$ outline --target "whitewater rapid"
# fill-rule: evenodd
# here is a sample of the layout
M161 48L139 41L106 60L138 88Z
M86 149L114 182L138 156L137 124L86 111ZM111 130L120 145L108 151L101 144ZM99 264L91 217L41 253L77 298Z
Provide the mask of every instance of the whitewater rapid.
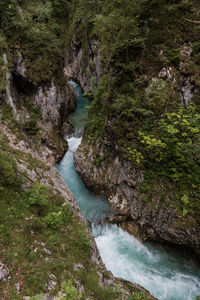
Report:
M76 135L68 138L69 150L66 154L63 159L57 167L66 183L71 190L83 214L92 225L92 231L101 257L107 269L111 271L114 276L123 278L131 282L139 284L151 292L151 294L161 300L195 300L197 295L200 295L200 271L193 260L186 257L177 252L168 252L160 246L148 243L143 244L135 238L115 225L95 225L97 221L102 220L111 213L108 201L103 197L97 196L88 190L75 170L73 159L73 154L77 149L81 141L81 137L77 137ZM88 104L88 99L84 98L79 87L73 84L76 90L78 103L77 107L71 118L72 123L75 124L76 132L79 132L84 124L84 120L87 113L86 107Z

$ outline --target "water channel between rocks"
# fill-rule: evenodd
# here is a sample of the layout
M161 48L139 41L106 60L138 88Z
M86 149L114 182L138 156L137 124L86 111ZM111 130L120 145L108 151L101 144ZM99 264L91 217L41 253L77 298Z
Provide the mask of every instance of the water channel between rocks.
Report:
M105 198L95 195L87 189L75 169L73 161L73 152L75 152L81 142L80 132L84 125L87 112L87 107L90 101L82 95L80 87L76 84L71 82L75 89L77 96L77 106L75 112L70 116L70 120L73 124L75 128L76 134L68 139L69 149L60 163L57 167L61 175L72 192L85 218L92 223L92 231L101 257L107 269L111 271L115 277L120 277L135 283L139 284L150 291L152 295L162 300L195 300L197 295L200 295L200 271L196 266L194 261L183 256L176 252L167 252L163 248L151 243L142 243L115 225L95 225L94 222L98 220L103 219L110 214L110 209L108 201Z

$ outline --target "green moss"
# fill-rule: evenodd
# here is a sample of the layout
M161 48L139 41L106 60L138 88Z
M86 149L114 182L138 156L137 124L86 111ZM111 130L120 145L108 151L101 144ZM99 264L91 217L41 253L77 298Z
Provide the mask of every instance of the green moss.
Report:
M57 285L55 292L61 289L61 284L65 279L68 280L74 276L73 264L77 263L81 263L89 268L96 268L90 260L91 254L91 247L86 230L85 225L81 223L80 219L74 214L68 204L63 203L63 199L60 193L29 179L26 173L18 171L16 160L27 165L29 170L34 169L37 174L37 169L46 168L44 164L27 153L13 149L9 145L9 139L0 133L0 217L2 221L0 227L0 234L1 260L7 265L10 270L10 280L5 283L0 283L0 295L9 295L9 299L20 299L26 295L34 295L45 291L50 274L54 274L57 279ZM22 282L22 285L18 296L15 286L18 282ZM23 188L24 183L30 188L26 192Z
M0 38L1 42L0 53L7 48L12 49L11 57L18 57L18 49L19 47L23 58L25 59L26 71L26 75L29 79L35 85L43 81L49 81L52 77L61 72L61 67L60 65L64 58L63 51L65 40L65 33L67 28L65 22L68 15L68 5L59 1L47 1L44 3L38 0L22 1L9 0L10 4L5 4L5 8L0 13L2 20L1 24L2 32ZM1 82L0 90L4 89L5 83ZM65 11L60 14L60 6ZM11 59L9 61L14 65L15 61ZM4 70L0 67L1 72Z
M134 168L139 168L146 178L140 187L141 193L149 208L153 207L151 201L153 191L159 194L161 199L181 213L189 224L189 216L194 226L199 218L200 208L199 180L200 176L198 168L200 131L199 114L199 96L194 99L195 104L187 108L180 108L180 100L177 94L177 79L180 74L181 50L186 41L194 48L190 61L184 61L181 72L195 85L199 87L199 57L200 45L199 41L200 25L191 21L198 20L199 1L149 1L145 0L120 2L87 0L59 1L45 1L33 0L29 1L3 0L0 9L1 24L0 43L0 74L1 78L0 91L5 91L6 77L6 69L2 58L3 52L10 52L8 68L12 72L19 48L26 65L28 78L35 86L48 81L54 77L60 80L65 46L69 48L73 39L80 42L83 52L82 70L87 68L89 44L93 39L98 40L98 46L101 50L104 69L104 76L91 92L93 99L89 114L84 139L92 142L103 141L105 137L111 137L118 155L129 161ZM29 155L11 148L6 137L0 134L1 166L0 212L3 222L0 228L2 237L2 259L11 267L11 280L7 282L5 287L0 283L2 293L9 291L11 299L17 299L24 295L32 295L44 290L50 273L55 274L58 280L58 291L62 281L79 276L86 286L88 295L94 295L100 299L112 298L123 294L117 288L111 287L104 291L98 284L98 277L96 272L91 271L94 266L90 260L91 248L84 226L80 224L79 218L74 216L69 207L63 209L61 196L47 188L31 184L29 191L24 191L21 184L27 180L26 173L20 175L12 155L18 162L23 161L30 170L45 169L43 163ZM22 99L31 119L24 124L24 130L32 136L38 132L37 121L40 117L37 109L32 102ZM21 135L21 124L15 121L10 108L4 104L0 106L1 119L17 136ZM162 79L152 81L163 67L171 67L176 77L176 82L171 83ZM81 262L86 267L82 275L76 273L73 269L73 263ZM16 295L14 285L21 279L23 283L20 295ZM43 253L42 241L52 252L51 258ZM131 291L134 299L146 298L139 291ZM96 153L96 165L100 166L102 158ZM89 66L94 72L94 63Z
M148 185L154 188L154 192L167 203L174 206L182 215L196 219L196 225L200 215L199 172L197 165L199 160L198 150L200 125L199 120L199 95L195 97L193 106L181 108L181 101L180 96L177 92L178 78L184 75L197 87L199 86L199 35L200 29L198 24L191 22L198 19L198 1L157 1L149 2L145 1L137 2L127 1L124 5L104 2L103 6L99 5L92 19L93 33L99 37L99 47L102 52L105 73L94 93L94 99L90 109L84 139L95 144L97 140L102 140L106 137L118 146L117 154L130 162L132 166L147 174L144 178L149 178ZM174 81L158 78L158 74L163 67L170 68ZM153 191L145 188L143 184L140 188L143 195L143 200L151 202ZM181 51L186 42L193 51L189 59ZM181 201L183 195L188 195L188 203ZM172 197L171 190L176 191ZM96 163L99 164L98 153Z
M0 140L0 217L2 221L0 227L0 237L1 259L10 270L10 280L0 284L0 293L9 297L9 299L22 299L22 297L27 295L35 297L39 293L45 293L50 274L52 274L56 277L57 285L50 293L62 298L60 291L64 292L67 288L67 295L75 294L79 297L76 287L77 280L84 285L85 292L81 299L85 297L94 297L98 299L115 299L119 296L119 291L114 285L110 285L104 289L100 284L98 272L100 271L98 266L91 260L92 252L90 237L87 232L87 225L81 221L77 214L67 203L63 203L63 199L60 192L41 184L37 181L33 182L26 174L18 170L17 162L27 164L30 171L33 169L37 173L38 169L46 169L45 165L38 160L32 158L30 154L11 148L8 138L0 133ZM77 270L74 268L75 264L82 264L84 267ZM18 294L15 285L20 282L20 290ZM104 274L107 279L111 278L109 272ZM26 190L22 189L25 183Z
M1 295L7 290L14 296L15 292L14 283L20 281L21 276L23 279L23 286L19 295L34 295L41 291L45 291L45 287L48 280L48 276L53 273L57 278L59 287L63 279L68 277L67 270L73 273L73 265L67 262L76 263L80 262L89 267L90 263L91 250L87 235L78 218L73 216L70 207L64 203L61 196L55 193L50 189L37 183L28 191L23 190L21 184L23 175L18 175L16 164L8 154L0 153L0 162L1 166L0 181L0 207L1 205L0 215L2 222L0 229L2 254L1 258L8 267L14 266L10 274L11 278L7 284L0 284ZM45 252L45 248L51 251L50 255ZM66 233L70 230L70 234ZM71 229L68 229L69 224Z
M31 113L30 116L30 120L25 122L23 125L25 132L29 135L36 135L38 133L39 129L37 125L37 121L39 118L38 114L34 113Z
M13 111L11 107L7 104L3 102L0 106L0 110L1 118L2 123L6 124L7 126L12 132L17 133L18 133L21 128L20 129L20 124L15 118L13 114Z
M8 155L7 153L1 152L0 153L0 184L4 189L4 186L17 185L18 180L16 163L13 158Z

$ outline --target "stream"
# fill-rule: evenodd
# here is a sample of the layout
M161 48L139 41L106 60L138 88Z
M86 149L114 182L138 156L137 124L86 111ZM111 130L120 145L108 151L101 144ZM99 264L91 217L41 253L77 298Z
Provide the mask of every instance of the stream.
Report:
M87 114L87 107L91 102L82 95L81 88L73 82L69 82L73 85L77 95L77 106L74 112L70 117L70 122L74 124L75 134L67 139L69 145L69 149L60 163L56 166L64 180L74 195L76 201L85 217L92 225L92 231L101 257L107 269L111 271L115 277L120 277L134 283L139 284L151 292L151 294L161 300L195 300L197 295L200 295L200 271L195 262L191 257L185 256L180 252L171 250L167 251L162 246L148 242L142 243L116 225L111 224L99 225L95 225L95 222L102 220L112 212L106 197L97 196L87 189L75 169L73 161L73 152L75 152L81 142L81 131L84 125Z

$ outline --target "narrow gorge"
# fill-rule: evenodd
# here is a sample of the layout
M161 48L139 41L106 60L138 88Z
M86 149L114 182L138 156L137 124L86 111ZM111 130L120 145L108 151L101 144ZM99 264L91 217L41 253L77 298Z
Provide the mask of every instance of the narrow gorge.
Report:
M115 225L105 224L109 218L115 219L116 211L111 209L108 201L102 196L97 196L87 189L77 174L73 162L73 156L81 142L80 129L83 125L86 117L87 109L89 100L83 97L79 86L73 84L77 92L78 101L76 109L73 115L72 123L75 125L75 131L73 135L67 139L69 145L69 149L65 156L59 164L58 169L66 183L72 192L85 218L90 222L97 246L102 259L108 270L112 271L113 275L141 285L150 291L153 295L159 299L167 300L182 299L194 299L200 290L200 271L195 265L195 263L190 256L184 255L180 251L164 248L158 245L150 243L143 243L131 236Z
M2 0L0 6L0 248L0 299L74 299L136 299L187 300L200 298L200 269L199 265L200 251L200 158L199 154L200 142L200 45L199 41L200 27L199 0L184 1L136 0L119 1L75 0L71 1L55 0Z

